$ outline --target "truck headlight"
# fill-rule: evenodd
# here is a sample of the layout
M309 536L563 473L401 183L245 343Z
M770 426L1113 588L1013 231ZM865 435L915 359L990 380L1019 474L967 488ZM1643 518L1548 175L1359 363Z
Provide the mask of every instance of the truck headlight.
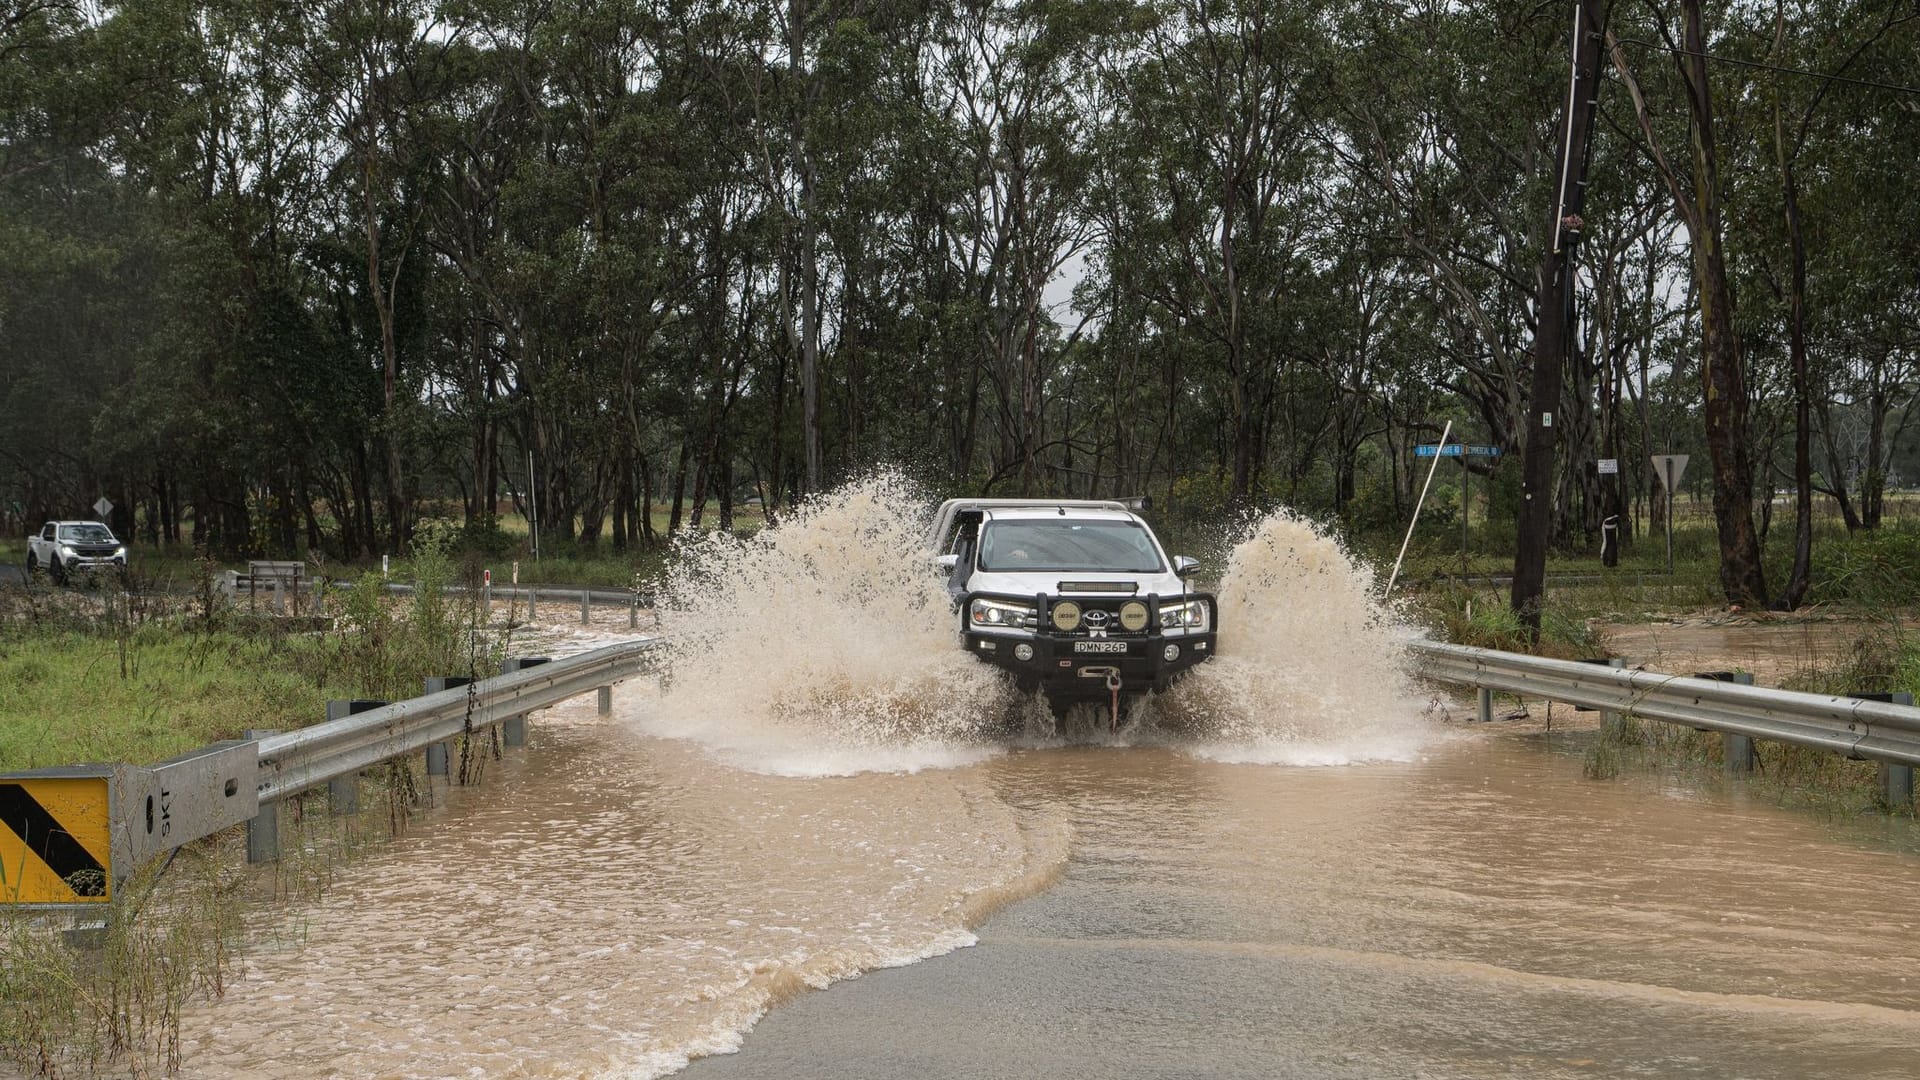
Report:
M113 554L114 559L124 561L127 557L127 549L123 545L116 548Z
M56 550L57 554L68 559L75 557L74 551L68 546L64 544L56 544Z
M1171 605L1162 605L1159 610L1160 626L1164 629L1206 630L1208 623L1208 606L1204 600L1191 600Z
M973 599L969 609L969 618L972 625L992 627L1027 627L1033 624L1036 610L1030 605L1023 605L985 599Z

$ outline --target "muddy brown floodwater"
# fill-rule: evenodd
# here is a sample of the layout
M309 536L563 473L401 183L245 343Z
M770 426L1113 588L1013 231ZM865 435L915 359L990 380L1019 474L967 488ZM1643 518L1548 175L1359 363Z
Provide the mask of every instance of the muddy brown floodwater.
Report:
M346 868L320 900L266 915L228 997L183 1017L183 1074L196 1077L829 1077L1913 1077L1920 1039L1920 857L1901 823L1820 824L1719 788L1697 789L1655 775L1592 783L1568 745L1434 723L1399 663L1407 632L1377 608L1372 577L1326 537L1281 514L1254 524L1225 566L1220 586L1221 656L1114 735L1056 734L1045 714L955 647L947 602L918 547L920 514L898 480L880 476L820 499L749 541L716 536L682 561L662 599L663 628L675 638L669 688L622 687L610 721L575 703L537 718L528 752L511 754L482 787L451 792L401 839Z
M185 1076L657 1077L702 1054L688 1078L830 1076L1910 1076L1920 1036L1920 866L1902 836L1847 832L1728 794L1645 780L1594 784L1581 778L1578 758L1536 739L1444 734L1408 761L1313 767L1219 763L1167 746L1042 746L918 773L787 779L742 771L570 705L535 727L535 746L485 787L463 792L392 847L345 871L331 894L297 915L298 935L252 952L227 998L186 1018Z

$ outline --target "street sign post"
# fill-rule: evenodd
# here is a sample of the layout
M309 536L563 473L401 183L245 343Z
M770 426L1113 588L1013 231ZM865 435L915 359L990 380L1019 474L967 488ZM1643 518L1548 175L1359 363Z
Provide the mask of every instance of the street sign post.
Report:
M1673 493L1687 466L1689 455L1655 455L1650 459L1657 474L1665 484L1667 571L1670 576L1674 571L1673 557Z
M1475 445L1445 442L1436 444L1416 444L1415 449L1416 458L1450 457L1458 459L1462 467L1460 512L1462 533L1461 564L1462 577L1466 576L1469 539L1467 457L1498 459L1501 455L1500 447L1491 445ZM1491 486L1491 475L1489 472L1489 509L1492 505Z

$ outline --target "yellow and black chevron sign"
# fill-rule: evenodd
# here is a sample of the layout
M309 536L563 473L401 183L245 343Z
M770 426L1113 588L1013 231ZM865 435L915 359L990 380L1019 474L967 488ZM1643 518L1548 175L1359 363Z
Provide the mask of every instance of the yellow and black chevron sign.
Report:
M0 778L0 903L34 904L107 902L111 896L109 780L105 777L15 778Z

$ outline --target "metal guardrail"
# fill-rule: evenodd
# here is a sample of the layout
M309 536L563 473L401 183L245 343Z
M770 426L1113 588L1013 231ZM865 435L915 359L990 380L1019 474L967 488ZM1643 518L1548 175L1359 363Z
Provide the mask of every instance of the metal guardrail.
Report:
M652 596L630 589L534 584L512 585L495 584L482 587L471 587L464 584L448 584L440 588L449 595L483 594L497 600L524 599L531 595L543 601L586 600L598 605L625 605L637 600L643 606L651 606ZM392 595L411 596L417 587L412 582L387 582L385 588ZM335 584L336 589L350 587L350 581Z
M258 789L260 803L270 803L339 778L352 775L379 762L455 738L468 728L481 729L637 675L645 669L648 655L665 646L661 638L617 644L559 660L258 740Z
M611 711L611 685L641 673L667 641L657 638L619 643L557 661L511 659L504 674L283 733L249 733L249 738L216 743L149 767L105 764L0 774L0 905L77 909L109 902L117 885L145 860L244 822L249 861L267 861L278 857L278 802L328 783L336 814L357 810L358 773L389 759L427 751L429 775L445 771L447 744L464 733L502 725L507 746L523 743L525 715L597 689L601 714Z
M621 590L586 587L530 584L524 585L496 585L488 583L477 588L464 585L448 585L441 588L449 594L464 595L479 594L484 611L491 613L496 597L512 604L524 598L529 619L538 601L578 601L581 622L590 622L592 606L626 605L629 629L637 628L639 609L653 606L653 597L631 589ZM384 586L390 595L411 596L418 588L414 583L390 582Z
M1728 681L1602 666L1423 640L1410 646L1421 674L1434 680L1481 689L1483 703L1488 692L1499 691L1716 731L1735 738L1776 741L1828 750L1849 758L1877 760L1890 766L1886 780L1889 801L1912 801L1912 767L1920 764L1920 708L1886 702L1744 685Z

